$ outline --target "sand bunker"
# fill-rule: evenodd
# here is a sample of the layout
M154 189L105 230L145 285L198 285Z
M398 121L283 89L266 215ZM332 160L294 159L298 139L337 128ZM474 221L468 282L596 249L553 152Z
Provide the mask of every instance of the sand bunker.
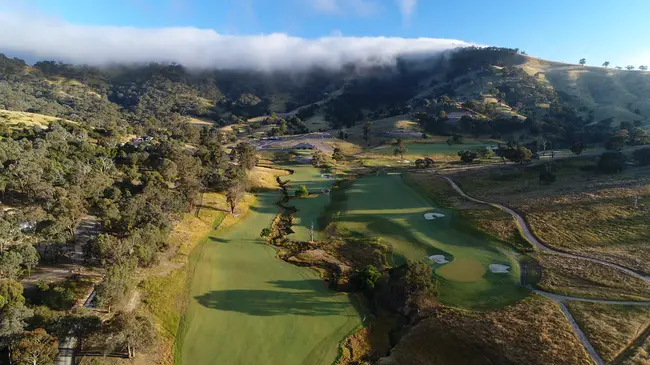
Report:
M449 262L445 257L444 255L434 255L427 257L436 263L439 264L444 264Z
M424 214L424 218L427 220L433 220L437 218L441 218L445 216L444 214L438 213L432 212L434 213L426 213Z
M491 264L490 263L489 268L492 273L509 273L510 266L506 265L498 264Z

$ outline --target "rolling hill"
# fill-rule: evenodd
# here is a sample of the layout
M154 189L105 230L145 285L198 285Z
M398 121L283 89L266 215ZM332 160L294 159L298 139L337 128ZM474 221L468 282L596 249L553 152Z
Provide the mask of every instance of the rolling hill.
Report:
M303 120L311 130L350 128L353 132L361 129L358 125L367 120L378 120L375 132L396 128L393 124L380 122L393 118L409 120L419 114L420 128L431 134L446 135L458 133L481 137L504 138L511 136L533 138L540 136L566 145L577 140L596 143L605 139L621 124L647 127L650 116L650 73L564 64L530 57L512 49L491 47L483 48L468 47L423 59L400 59L395 67L376 67L364 70L352 64L340 70L315 69L293 73L267 73L255 71L192 70L173 64L124 65L103 69L44 61L30 66L23 61L0 55L0 108L11 111L35 113L89 124L96 128L116 129L135 129L136 134L145 134L152 125L162 126L175 133L188 133L183 122L200 120L201 124L222 127L274 112L283 118L293 114ZM441 116L441 112L452 113L452 118Z

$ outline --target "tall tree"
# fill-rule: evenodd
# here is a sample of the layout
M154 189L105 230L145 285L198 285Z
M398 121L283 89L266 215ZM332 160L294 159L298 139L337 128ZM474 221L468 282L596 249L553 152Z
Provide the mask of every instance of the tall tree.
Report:
M332 159L333 159L338 163L339 163L345 159L345 157L340 147L335 147L332 155Z
M106 325L106 335L105 340L107 345L106 349L107 353L123 349L127 350L128 358L134 358L138 350L145 349L153 344L155 339L155 331L152 323L147 317L139 316L132 312L118 312Z
M248 189L248 179L243 169L236 166L231 166L226 173L227 178L225 196L226 194L226 200L229 205L231 210L231 214L234 214L236 207L240 200L244 197L246 192Z
M644 65L640 65L642 66L639 66L639 70L643 71L647 71L648 70L648 66Z
M12 349L11 357L13 364L20 365L48 365L53 364L55 359L58 354L58 342L55 338L51 336L42 328L38 328L33 331L23 333Z
M239 142L233 150L234 154L239 162L242 168L247 171L253 169L257 165L258 161L255 149L250 143L246 142Z
M363 137L366 143L369 143L370 137L370 135L372 128L373 123L371 121L367 121L364 123L363 130Z
M587 59L583 58L579 60L579 64L583 66L586 64L586 60Z
M607 61L605 62L604 62L602 66L606 68L611 64L609 63L611 62Z
M635 68L635 66L631 65L629 65L625 67L628 71L634 70Z
M570 150L576 155L580 155L586 148L586 146L581 142L574 142L570 148Z
M404 154L408 152L408 149L404 143L402 139L397 139L397 140L394 145L394 152L393 150L394 155L400 155L400 159L404 160Z

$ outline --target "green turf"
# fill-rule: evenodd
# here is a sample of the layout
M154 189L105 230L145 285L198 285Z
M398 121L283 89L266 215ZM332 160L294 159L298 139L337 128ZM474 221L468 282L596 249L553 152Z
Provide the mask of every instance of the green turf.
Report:
M399 174L365 177L358 180L349 188L344 190L346 197L345 207L337 221L353 234L376 237L381 237L382 242L391 246L394 252L392 260L395 265L401 264L407 259L427 261L434 269L435 275L440 281L440 300L446 305L476 309L501 307L523 297L527 292L518 286L519 268L514 260L497 249L496 242L492 242L468 228L462 228L453 211L438 208L405 183ZM426 257L435 254L443 254L449 259L472 259L484 266L485 273L472 282L454 280L439 273L440 265L436 265ZM489 271L488 264L510 264L511 274L494 274ZM447 216L432 221L423 219L426 212L439 212ZM454 270L464 270L461 266ZM453 277L459 277L457 271Z
M273 204L280 197L275 191L258 195L258 204L236 225L214 234L192 253L193 273L190 285L190 300L182 328L180 355L176 357L184 364L331 364L338 354L338 344L350 331L360 324L359 315L347 296L330 291L313 270L292 265L277 259L274 249L264 244L259 236L260 231L270 223L280 209Z
M467 149L473 149L484 146L492 146L497 144L490 141L473 141L466 141L462 144L454 144L450 146L445 142L407 143L408 152L403 156L408 157L417 157L441 155L455 155L459 151ZM393 155L394 147L395 146L390 145L372 150L374 153L386 155Z
M329 188L334 184L336 180L332 178L327 179L322 175L332 176L332 173L325 169L318 169L308 165L290 167L295 173L283 179L291 179L292 192L301 185L305 185L310 193L310 196L305 198L292 198L288 205L295 206L298 210L294 215L294 222L293 229L295 233L289 236L290 239L302 241L306 241L310 239L310 229L313 222L314 228L314 238L318 240L319 234L318 219L329 202L329 197L320 191Z

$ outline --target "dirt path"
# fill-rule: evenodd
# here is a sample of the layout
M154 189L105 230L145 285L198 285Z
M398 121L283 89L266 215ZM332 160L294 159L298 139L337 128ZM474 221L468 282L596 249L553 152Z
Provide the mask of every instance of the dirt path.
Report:
M618 270L623 271L630 275L645 281L650 284L650 278L630 269L611 262L589 257L578 255L556 250L547 246L538 240L532 233L529 227L522 216L511 209L501 204L488 202L474 198L468 195L449 177L443 176L455 191L465 198L469 200L477 203L490 205L511 215L515 220L518 228L526 240L535 246L539 251L554 253L565 257L585 260L605 265Z
M474 198L468 195L449 177L443 176L453 189L463 197L471 201L481 204L487 204L510 214L515 220L517 226L524 238L539 250L545 252L549 252L571 258L581 259L605 265L624 272L650 283L650 278L642 275L628 268L609 262L589 257L577 255L555 250L541 243L532 233L528 225L525 221L522 216L515 212L511 209L501 204L488 202ZM575 297L556 294L546 292L528 287L534 292L548 298L558 304L577 336L592 359L598 365L606 364L595 350L584 333L581 329L564 303L566 301L577 301L618 305L637 305L650 306L650 302L632 301L618 301L602 299L595 299Z

